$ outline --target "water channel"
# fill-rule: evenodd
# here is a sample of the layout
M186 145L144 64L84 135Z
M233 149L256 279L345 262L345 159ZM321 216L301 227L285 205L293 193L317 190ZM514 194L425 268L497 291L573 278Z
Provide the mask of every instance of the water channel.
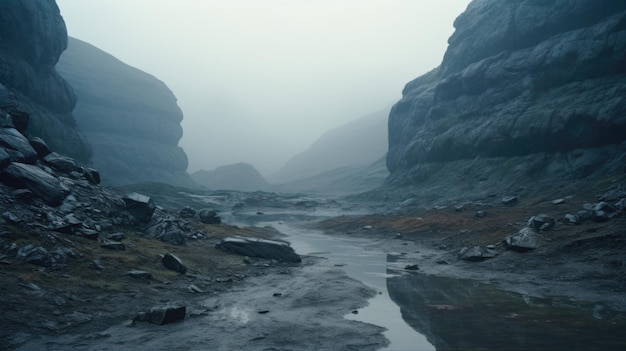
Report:
M380 248L380 243L372 240L348 237L329 236L317 231L299 229L285 224L271 223L275 228L288 235L288 239L296 251L301 254L326 258L329 265L340 267L352 278L360 281L379 292L367 305L356 314L348 313L347 318L381 326L387 329L385 336L391 341L386 350L431 350L454 349L504 350L515 349L568 350L626 350L626 317L623 313L611 310L603 304L576 301L566 298L535 298L501 290L491 285L468 280L439 277L403 269L417 259L409 254L389 253Z

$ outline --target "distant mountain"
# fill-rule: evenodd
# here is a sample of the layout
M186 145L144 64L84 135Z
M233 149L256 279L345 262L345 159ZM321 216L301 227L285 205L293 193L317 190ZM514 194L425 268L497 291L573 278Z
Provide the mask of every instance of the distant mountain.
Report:
M221 190L227 190L254 191L265 189L270 185L257 170L252 165L245 163L238 163L219 167L211 171L201 170L196 172L191 175L192 179L197 183L210 189Z
M385 158L383 155L376 161L368 165L352 166L341 167L314 175L308 178L272 186L268 190L279 192L294 193L305 193L314 194L327 197L336 197L343 196L365 192L376 188L382 185L389 173L386 167Z
M375 162L386 154L387 148L387 118L391 106L365 116L326 132L305 151L291 158L279 172L268 179L273 184L282 184L309 179L313 176L337 169L352 169L360 167L365 167Z
M70 82L79 100L73 113L79 126L93 148L93 165L101 171L103 182L118 185L148 181L155 181L177 185L192 186L193 183L186 171L188 164L187 156L178 143L182 135L181 123L183 115L172 92L162 81L147 73L126 64L107 53L83 41L73 38L69 38L68 48L60 58L57 69L62 76Z

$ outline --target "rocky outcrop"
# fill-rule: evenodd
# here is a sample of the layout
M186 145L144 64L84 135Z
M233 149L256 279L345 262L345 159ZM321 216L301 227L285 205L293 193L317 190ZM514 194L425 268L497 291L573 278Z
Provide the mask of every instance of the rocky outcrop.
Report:
M455 28L441 66L407 84L403 91L403 97L392 109L389 120L388 185L436 187L444 181L450 184L467 184L467 191L483 191L487 188L518 186L521 180L552 180L577 179L623 173L626 155L626 3L622 1L562 0L556 1L500 0L474 0L454 24ZM446 187L458 193L459 187Z
M93 165L101 171L103 183L114 184L125 184L151 181L190 186L194 185L186 171L188 163L187 157L182 148L177 145L182 135L181 123L183 116L175 97L165 84L153 76L122 62L98 48L74 38L69 38L68 50L61 57L57 67L62 76L72 84L78 98L78 102L74 111L77 121L93 148Z
M13 106L20 106L9 111L17 122L15 126L20 132L28 123L28 132L43 139L53 150L73 157L80 161L87 162L91 155L91 150L81 134L71 113L76 103L76 97L71 87L55 70L55 66L61 54L67 48L67 33L65 25L55 1L51 0L7 0L0 2L0 83L12 94Z
M247 191L253 191L264 190L270 185L257 170L252 165L245 163L236 163L238 164L227 165L219 167L211 171L199 170L191 175L192 179L197 183L211 189L221 189Z

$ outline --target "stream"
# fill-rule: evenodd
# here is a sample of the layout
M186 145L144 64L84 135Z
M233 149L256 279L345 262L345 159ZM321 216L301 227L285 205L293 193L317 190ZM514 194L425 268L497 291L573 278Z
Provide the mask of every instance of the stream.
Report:
M369 301L369 305L353 313L347 314L345 318L381 326L388 330L383 334L391 342L385 350L476 349L487 350L520 349L567 350L591 350L626 349L626 338L623 332L626 325L624 313L612 310L603 304L577 301L566 298L536 298L502 290L494 286L469 280L440 277L404 269L407 265L412 264L429 255L428 250L409 243L404 247L408 253L385 253L385 243L380 240L325 235L321 232L301 229L283 223L267 223L287 235L292 247L301 255L315 256L327 259L329 265L340 267L351 277L376 290L378 294Z

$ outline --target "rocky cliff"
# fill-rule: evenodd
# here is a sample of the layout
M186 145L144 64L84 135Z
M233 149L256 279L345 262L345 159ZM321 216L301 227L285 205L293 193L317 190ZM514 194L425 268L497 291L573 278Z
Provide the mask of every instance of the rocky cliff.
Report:
M71 83L78 98L74 114L79 125L93 147L93 164L102 174L103 182L111 184L124 184L148 181L155 181L177 185L193 185L186 171L188 163L187 157L182 148L177 145L182 135L181 123L183 116L175 96L164 83L151 75L124 63L107 53L89 44L70 37L68 48L59 61L57 68L61 75Z
M450 192L475 194L510 190L524 183L597 178L613 174L624 174L626 155L626 2L617 0L561 0L545 1L523 0L474 0L454 23L455 31L449 40L449 46L439 67L407 84L404 89L402 99L393 106L389 120L389 150L386 163L391 174L387 181L388 189L419 185L420 191L405 193L405 197Z
M2 0L0 4L0 83L4 85L14 100L17 107L11 110L14 121L23 120L15 124L18 129L25 129L28 125L28 132L45 140L54 151L71 156L83 162L88 161L91 155L90 147L81 135L71 112L77 101L71 86L56 72L55 66L61 54L67 48L67 31L59 10L54 0Z

